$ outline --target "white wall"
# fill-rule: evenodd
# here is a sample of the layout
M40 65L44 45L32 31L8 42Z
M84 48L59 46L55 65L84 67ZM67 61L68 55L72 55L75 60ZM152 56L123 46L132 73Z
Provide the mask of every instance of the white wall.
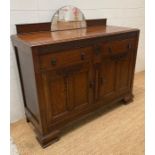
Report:
M87 18L108 18L108 24L139 28L141 30L137 61L136 66L136 72L144 70L144 13L144 0L87 0L11 0L11 34L15 34L16 32L15 28L15 24L20 23L26 23L43 22L50 21L53 14L58 8L68 4L73 5L81 9L84 13ZM24 117L24 111L20 85L19 81L19 77L14 54L12 47L11 48L11 122L14 122Z

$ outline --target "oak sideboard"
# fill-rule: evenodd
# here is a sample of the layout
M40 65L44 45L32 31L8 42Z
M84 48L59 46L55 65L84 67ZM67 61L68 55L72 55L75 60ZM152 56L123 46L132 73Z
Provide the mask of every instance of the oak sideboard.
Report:
M122 101L125 103L130 103L133 99L133 95L132 91L137 51L139 35L139 29L114 26L108 26L106 23L107 19L96 19L92 20L86 20L87 24L87 28L50 32L50 23L20 24L16 25L17 31L17 35L12 35L11 37L16 56L20 77L23 95L25 110L27 121L32 123L38 140L43 147L48 146L53 141L59 137L61 132L66 125L84 117L89 114L94 112L102 107L105 108L109 105Z

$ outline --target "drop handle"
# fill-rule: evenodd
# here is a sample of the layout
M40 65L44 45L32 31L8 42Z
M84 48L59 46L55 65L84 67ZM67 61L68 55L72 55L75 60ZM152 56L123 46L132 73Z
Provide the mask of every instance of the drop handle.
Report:
M57 60L54 58L52 58L51 61L51 65L53 65L53 66L57 64Z
M128 50L129 49L133 48L132 47L130 43L127 45Z
M90 88L94 88L94 84L95 85L94 81L90 81L89 86Z
M83 51L81 54L81 60L84 60L85 58L85 53Z

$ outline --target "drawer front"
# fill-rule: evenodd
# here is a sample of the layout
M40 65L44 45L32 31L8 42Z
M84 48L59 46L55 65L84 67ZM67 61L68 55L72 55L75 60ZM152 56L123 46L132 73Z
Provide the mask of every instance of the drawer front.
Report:
M90 60L91 56L91 47L88 47L84 48L80 48L71 50L63 51L57 53L53 53L42 55L40 55L39 61L40 65L40 69L54 69L65 66L72 64L78 63Z
M107 43L103 44L100 45L102 53L103 56L112 55L114 55L128 52L130 49L130 51L134 49L135 45L135 40L133 39L125 39L123 40L115 41L111 41Z

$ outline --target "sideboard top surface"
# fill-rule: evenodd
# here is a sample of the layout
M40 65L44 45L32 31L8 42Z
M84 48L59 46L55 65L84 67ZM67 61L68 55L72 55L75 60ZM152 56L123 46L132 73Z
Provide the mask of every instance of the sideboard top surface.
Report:
M38 32L26 33L14 35L12 35L12 40L21 42L31 47L36 46L46 45L59 43L72 41L75 40L79 40L91 38L108 36L117 34L121 34L130 32L139 31L138 29L128 28L124 27L112 26L104 25L106 26L101 25L103 26L93 26L82 29L71 30L59 31L52 32L48 31Z

